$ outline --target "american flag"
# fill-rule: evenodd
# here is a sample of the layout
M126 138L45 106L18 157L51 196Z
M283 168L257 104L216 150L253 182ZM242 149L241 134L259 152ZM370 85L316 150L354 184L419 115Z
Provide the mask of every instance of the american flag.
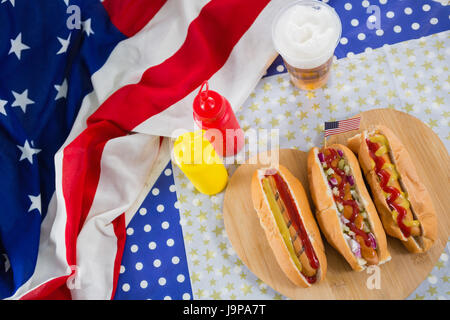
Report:
M242 104L275 56L270 37L271 20L285 2L281 0L183 0L2 0L0 4L0 140L2 147L0 165L2 176L0 183L0 297L16 299L109 299L114 297L126 235L124 213L136 200L160 150L160 136L170 136L176 128L193 128L192 101L202 82L208 80L211 87L226 97L234 108Z
M325 137L354 130L358 130L360 126L360 117L356 117L339 121L325 122L324 130L325 132Z

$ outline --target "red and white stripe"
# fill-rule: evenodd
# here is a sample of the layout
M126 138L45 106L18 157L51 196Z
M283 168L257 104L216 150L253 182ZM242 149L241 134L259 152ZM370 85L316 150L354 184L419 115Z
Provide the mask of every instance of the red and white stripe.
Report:
M360 126L360 117L354 117L356 118L352 118L338 121L339 125L338 124L338 128L325 130L325 137L354 130L358 130Z
M198 0L173 1L157 0L104 0L103 4L117 28L130 37L118 44L103 67L92 76L94 91L85 97L75 124L67 140L55 157L56 175L56 190L41 228L41 240L36 268L32 277L12 298L32 299L39 298L66 299L110 299L114 296L125 239L125 213L135 201L143 187L147 176L154 166L160 147L160 136L170 136L173 131L192 121L192 96L204 80L210 79L210 87L226 96L235 108L241 105L276 55L269 36L272 19L285 1ZM73 283L75 288L68 289L67 282Z

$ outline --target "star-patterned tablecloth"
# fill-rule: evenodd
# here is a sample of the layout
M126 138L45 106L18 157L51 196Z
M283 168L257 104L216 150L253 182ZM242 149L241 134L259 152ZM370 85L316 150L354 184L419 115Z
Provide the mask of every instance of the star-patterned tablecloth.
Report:
M419 39L398 43L338 60L333 66L332 77L325 88L314 91L302 91L292 86L287 73L263 78L245 103L236 113L243 129L280 129L280 147L307 150L323 141L323 121L343 119L372 108L392 108L406 112L420 119L436 132L448 150L450 146L449 120L450 82L449 62L450 50L450 32L444 32ZM227 237L222 216L223 193L213 196L201 195L178 168L174 166L173 170L178 198L178 202L192 289L193 299L285 299L282 295L273 290L251 273L235 253ZM448 265L449 247L448 245L427 279L412 294L408 299L448 299L450 295L450 269ZM231 176L237 165L229 165L228 170Z

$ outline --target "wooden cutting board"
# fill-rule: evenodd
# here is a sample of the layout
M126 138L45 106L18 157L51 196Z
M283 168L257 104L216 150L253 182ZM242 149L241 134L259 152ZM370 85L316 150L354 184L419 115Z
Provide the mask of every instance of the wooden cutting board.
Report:
M392 129L402 141L410 153L421 178L431 195L437 213L438 225L438 238L434 245L426 254L410 254L399 241L388 236L389 249L392 257L391 261L381 266L379 270L380 289L373 288L374 274L370 274L366 271L354 272L336 250L327 244L323 236L327 258L328 270L325 281L306 289L294 286L283 273L277 263L269 245L252 204L250 193L251 176L256 169L263 166L259 164L243 164L235 172L229 181L224 200L224 220L226 231L234 249L245 264L256 276L280 293L292 299L406 299L429 274L441 254L449 236L450 226L450 189L449 178L450 166L449 157L445 147L436 134L427 126L419 120L405 113L387 109L377 109L361 113L361 130L373 124L383 124ZM281 149L279 153L280 163L286 167L300 180L307 191L311 207L314 213L314 209L309 192L309 186L307 180L307 153L292 149ZM347 138L358 132L357 131L330 137L328 143L345 143ZM367 286L368 281L371 289Z

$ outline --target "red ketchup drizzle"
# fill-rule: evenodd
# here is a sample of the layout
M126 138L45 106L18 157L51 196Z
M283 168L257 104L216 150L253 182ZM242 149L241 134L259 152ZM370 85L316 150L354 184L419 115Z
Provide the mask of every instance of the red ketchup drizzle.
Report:
M283 202L286 207L289 217L294 227L298 232L307 256L309 260L310 264L313 269L319 269L319 262L313 248L303 224L301 220L300 221L300 216L294 201L292 197L287 184L277 172L276 174L272 175L274 178L276 183L277 189ZM316 276L309 277L304 275L308 282L312 284L316 282Z
M383 191L390 194L386 200L390 209L398 211L397 223L402 232L405 237L409 237L411 233L411 228L405 225L403 221L407 213L406 209L394 202L400 196L400 192L397 188L393 187L387 185L389 181L390 177L390 173L381 168L386 161L381 157L376 156L376 151L380 148L379 144L366 139L369 150L370 157L374 160L375 164L375 171L377 175L380 179L380 185Z
M349 183L346 175L344 171L336 166L333 166L332 163L338 156L336 149L329 148L330 155L326 156L324 159L327 165L327 168L332 168L336 174L340 176L341 180L337 187L339 191L339 195L337 196L333 193L334 200L341 202L345 206L351 206L353 210L352 215L349 220L346 224L355 234L361 236L368 247L371 247L372 244L368 235L365 231L357 228L354 222L357 217L360 213L359 207L356 201L352 199L350 200L344 200L345 192L345 187L347 183Z

